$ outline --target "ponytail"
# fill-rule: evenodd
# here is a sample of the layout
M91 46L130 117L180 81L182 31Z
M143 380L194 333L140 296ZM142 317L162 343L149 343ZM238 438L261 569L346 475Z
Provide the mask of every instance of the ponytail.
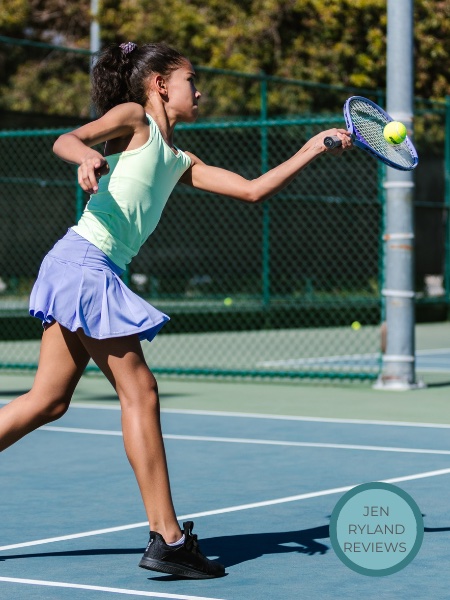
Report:
M145 44L140 47L131 42L119 45L115 44L107 46L99 55L92 72L92 101L100 117L119 103L134 102L145 106L148 94L147 85L149 76L154 72L167 77L174 70L181 66L186 58L176 50L162 43Z

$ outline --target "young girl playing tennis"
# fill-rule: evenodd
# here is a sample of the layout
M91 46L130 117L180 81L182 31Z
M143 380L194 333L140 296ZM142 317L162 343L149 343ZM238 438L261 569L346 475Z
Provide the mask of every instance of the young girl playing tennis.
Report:
M178 181L193 187L252 203L266 199L285 187L299 172L320 155L329 152L322 143L326 135L337 135L342 141L342 148L330 152L336 155L351 147L350 135L346 130L332 129L314 136L290 159L251 182L237 174L208 165L191 153L180 150L172 142L176 123L196 121L201 94L195 87L195 71L187 58L163 44L146 44L140 47L130 43L108 47L101 53L93 71L93 98L101 118L57 139L53 150L61 159L79 165L78 178L81 188L92 195L81 218L53 248L43 260L30 300L30 314L42 320L44 328L38 368L32 390L0 409L0 451L35 429L62 416L68 409L74 390L90 358L95 361L116 390L121 403L124 446L141 492L151 531L149 544L139 564L142 568L194 578L210 578L224 575L224 567L201 554L191 521L184 524L184 533L180 530L172 500L160 423L157 384L144 359L139 340L151 340L169 318L140 298L124 285L119 276L157 225L167 199ZM103 155L91 147L105 143Z

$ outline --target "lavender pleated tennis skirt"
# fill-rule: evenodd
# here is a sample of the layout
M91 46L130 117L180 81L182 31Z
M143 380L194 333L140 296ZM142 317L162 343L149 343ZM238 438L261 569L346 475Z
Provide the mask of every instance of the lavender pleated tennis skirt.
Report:
M151 341L169 318L130 290L119 277L123 271L108 258L101 250L69 228L66 235L56 243L43 260L38 276L31 293L29 310L31 315L40 319L44 324L56 321L73 332L82 327L85 334L92 338L103 339L138 334L140 339Z

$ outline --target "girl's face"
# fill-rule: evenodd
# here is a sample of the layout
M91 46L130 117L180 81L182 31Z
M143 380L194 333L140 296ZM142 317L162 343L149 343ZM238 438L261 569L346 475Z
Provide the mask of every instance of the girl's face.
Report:
M166 109L170 115L174 117L177 122L192 122L196 120L198 115L198 104L201 94L196 88L195 83L196 74L192 65L187 59L180 67L172 72L169 78L166 79L167 93L167 100Z

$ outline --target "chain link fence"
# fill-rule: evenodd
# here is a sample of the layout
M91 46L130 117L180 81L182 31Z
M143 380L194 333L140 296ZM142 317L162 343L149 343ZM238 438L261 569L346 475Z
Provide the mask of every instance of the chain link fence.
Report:
M199 192L179 184L168 204L158 228L125 273L131 287L172 318L159 337L144 349L155 372L276 376L325 376L366 377L376 374L380 315L380 239L382 220L378 166L376 162L356 151L341 158L324 157L316 161L274 199L256 206ZM52 157L51 146L60 131L13 131L0 133L3 218L0 227L1 327L0 366L36 366L37 345L31 341L40 337L39 321L27 317L27 299L42 256L74 222L85 201L76 185L75 168ZM250 178L258 177L265 162L267 169L290 157L307 138L323 129L341 124L341 117L327 118L203 123L180 127L177 143L208 160Z

